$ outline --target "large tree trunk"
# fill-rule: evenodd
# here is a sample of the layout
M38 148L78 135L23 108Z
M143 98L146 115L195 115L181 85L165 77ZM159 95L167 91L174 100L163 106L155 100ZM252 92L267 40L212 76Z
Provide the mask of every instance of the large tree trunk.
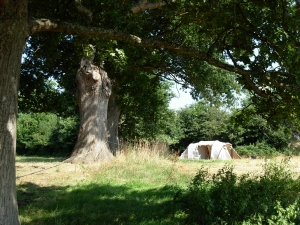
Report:
M108 106L107 119L107 131L108 143L111 151L115 156L116 152L120 149L119 137L118 130L118 125L119 121L120 113L121 112L119 108L116 104L115 100L115 92L113 92L109 100Z
M18 208L16 196L16 173L15 166L16 144L16 128L17 106L17 99L21 62L21 55L26 42L27 32L27 1L8 1L4 2L0 1L0 84L0 224L11 225L20 224L18 213Z
M92 64L92 59L82 59L81 62L80 69L78 70L76 78L77 82L77 95L80 113L80 127L77 141L72 154L70 158L65 161L67 162L82 163L92 163L111 160L113 156L108 147L107 138L107 113L108 103L111 92L111 84L106 72L102 69Z

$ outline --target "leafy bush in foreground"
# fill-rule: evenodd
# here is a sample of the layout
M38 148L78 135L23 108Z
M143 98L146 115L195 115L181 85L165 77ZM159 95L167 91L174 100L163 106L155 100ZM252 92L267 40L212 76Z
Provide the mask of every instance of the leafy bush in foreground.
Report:
M285 163L279 164L267 164L262 175L254 175L248 174L240 176L236 175L233 171L233 167L226 165L215 174L210 176L207 170L202 167L192 181L187 190L182 190L176 193L174 199L176 211L175 214L179 215L184 218L188 224L289 224L300 224L299 194L300 188L300 178L293 179L293 175L286 167Z

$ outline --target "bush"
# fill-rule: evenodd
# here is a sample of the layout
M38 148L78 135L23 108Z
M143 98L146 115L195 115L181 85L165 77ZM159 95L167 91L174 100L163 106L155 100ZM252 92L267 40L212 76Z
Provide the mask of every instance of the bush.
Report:
M57 116L54 114L39 113L35 113L27 114L21 113L18 115L17 134L17 154L45 154L50 144L50 140L53 133L56 128L57 122Z
M300 178L293 179L293 175L286 167L286 162L279 164L266 164L263 175L251 175L249 174L238 176L233 172L233 167L226 165L215 174L210 176L205 168L201 168L190 184L187 190L181 190L177 192L174 198L176 213L184 214L185 219L187 224L283 224L299 224L300 220L299 202Z
M66 157L71 154L77 139L79 123L79 119L76 115L72 117L62 118L58 121L56 128L53 133L51 139L50 145L51 151L50 150L51 155L60 156Z
M29 114L21 113L18 115L17 132L17 154L24 155L48 155L65 156L71 153L72 149L75 144L77 135L78 127L78 117L59 118L55 114L49 113L31 113Z
M276 127L270 125L266 119L256 113L255 108L249 107L246 111L242 111L238 110L233 112L230 118L231 123L228 124L228 137L231 143L235 145L248 145L260 142L264 142L268 144L268 146L274 147L278 152L282 152L286 148L290 142L291 137L293 128L291 124L281 123L279 122Z
M246 146L237 146L236 149L240 156L251 156L253 155L262 157L266 157L275 156L279 155L279 152L275 148L268 145L267 143L263 142L259 142L254 145L251 144Z

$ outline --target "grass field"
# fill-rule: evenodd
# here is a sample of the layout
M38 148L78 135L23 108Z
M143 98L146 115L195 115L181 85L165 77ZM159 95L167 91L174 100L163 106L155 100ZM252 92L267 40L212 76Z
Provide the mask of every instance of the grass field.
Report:
M106 164L92 165L83 165L62 163L63 158L23 157L17 156L17 183L19 211L22 224L47 224L51 225L66 224L164 224L182 224L182 218L178 217L172 213L174 193L180 188L186 187L197 172L203 166L208 168L209 173L215 173L226 164L233 165L236 174L253 173L260 173L265 163L282 160L282 158L266 159L246 159L227 161L210 160L190 161L182 161L170 156L163 156L154 151L134 151L118 155L112 162ZM289 166L297 175L300 171L300 160L297 156L289 160Z

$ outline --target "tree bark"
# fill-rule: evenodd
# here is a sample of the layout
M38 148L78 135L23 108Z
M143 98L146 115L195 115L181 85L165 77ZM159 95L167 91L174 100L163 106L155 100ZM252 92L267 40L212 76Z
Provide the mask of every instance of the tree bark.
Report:
M102 69L92 64L92 59L86 59L82 58L80 68L77 73L76 79L77 83L77 93L80 115L80 126L77 140L72 154L70 158L66 160L66 162L79 163L93 163L111 160L113 156L109 149L107 141L107 111L109 98L111 94L111 83L106 72Z
M114 92L113 92L109 100L108 106L107 117L107 135L109 147L114 156L116 153L120 148L119 136L118 131L118 126L120 114L121 112L119 108L116 104L115 100L115 96Z
M18 88L21 64L21 60L22 52L26 42L27 34L27 1L11 1L1 2L0 7L0 92L0 224L6 225L15 225L20 224L18 213L18 208L16 194L16 172L15 167L16 145L16 125Z

